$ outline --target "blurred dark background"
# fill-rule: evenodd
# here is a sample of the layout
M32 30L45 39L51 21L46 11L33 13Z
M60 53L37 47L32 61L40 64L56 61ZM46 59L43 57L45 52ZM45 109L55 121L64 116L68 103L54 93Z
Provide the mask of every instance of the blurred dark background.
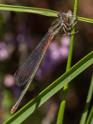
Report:
M16 101L20 94L23 88L17 86L14 79L13 75L20 65L24 62L27 57L34 49L44 36L52 22L56 18L46 17L41 15L24 13L18 13L12 12L0 11L0 100L1 98L0 107L0 124L10 116L9 112L12 106ZM60 35L55 38L51 44L43 61L34 79L32 84L24 98L20 106L21 107L34 97L47 86L60 76L60 75L64 73L66 69L67 58L68 54L70 37ZM66 112L65 110L64 124L78 124L84 107L88 89L91 80L91 76L93 69L93 67L91 67L84 72L75 79L70 84L68 92L66 99L67 99ZM73 65L77 62L88 53L93 50L93 24L82 22L78 22L76 28L79 33L75 34L74 47L72 65ZM28 124L31 122L34 124L55 124L59 105L62 98L63 91L61 91L54 96L37 111L24 122L24 124ZM48 8L54 10L67 12L69 10L73 10L74 0L19 0L21 1L15 0L0 0L0 3L15 5L20 5L37 7ZM93 18L93 0L79 0L78 11L77 15L84 17Z

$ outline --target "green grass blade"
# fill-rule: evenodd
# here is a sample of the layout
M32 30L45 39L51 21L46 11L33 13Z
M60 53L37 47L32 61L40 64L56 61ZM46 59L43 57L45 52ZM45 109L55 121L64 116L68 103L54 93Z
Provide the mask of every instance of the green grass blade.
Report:
M55 81L46 88L42 92L38 94L38 96L29 102L21 109L12 116L9 120L4 123L5 124L19 124L23 122L25 120L38 108L43 104L50 98L60 90L64 87L64 85L68 84L70 82L82 72L90 66L93 65L93 51L92 51L72 67L69 71L65 73L61 76Z
M71 63L72 59L73 49L74 39L75 35L71 35L70 44L68 57L66 71L68 71L71 67ZM74 0L74 13L73 13L76 18L76 16L77 12L78 0ZM75 34L75 28L74 28L71 33L74 34Z
M62 100L59 108L57 120L57 124L62 124L63 122L64 114L66 103L65 97L67 93L68 85L65 85L64 88L64 97L63 95L64 99L62 97ZM71 35L70 44L68 57L66 69L66 73L71 67L72 57L73 51L74 37L74 35ZM74 0L74 16L76 17L77 12L77 8L78 2L77 0ZM75 28L74 28L71 33L74 34L75 32Z
M66 104L66 100L62 99L64 100L60 103L59 111L58 111L57 124L62 124L63 122L65 109Z
M42 8L33 7L21 6L12 5L0 4L0 10L5 11L9 11L20 12L29 13L33 13L47 16L52 16L50 17L54 16L52 17L57 17L58 12L53 10Z
M80 21L89 23L93 23L93 18L91 18L79 17L78 15L77 20Z
M87 118L89 107L89 105L91 101L93 93L93 75L92 73L92 77L89 89L87 97L86 102L85 108L80 121L80 124L85 124Z
M4 4L0 4L0 10L3 11L9 11L18 12L27 13L31 13L38 14L46 16L57 17L58 11L50 10L51 9L40 8L34 7L22 6L10 5ZM77 19L79 21L81 21L89 23L93 23L93 19L91 18L87 18L78 16Z
M92 107L89 114L86 124L93 124L92 121L93 123L93 105Z

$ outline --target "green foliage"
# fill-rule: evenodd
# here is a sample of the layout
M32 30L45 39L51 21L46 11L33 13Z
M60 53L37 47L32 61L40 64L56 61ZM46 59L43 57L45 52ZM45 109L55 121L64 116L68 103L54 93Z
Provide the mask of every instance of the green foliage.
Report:
M89 114L88 118L86 122L86 124L92 124L93 122L93 105L92 107Z
M85 124L86 123L86 119L87 120L87 124L91 124L89 123L91 119L92 116L93 118L93 106L90 113L90 117L89 115L88 120L87 117L87 116L89 112L89 104L91 101L93 93L93 75L92 73L92 77L89 89L86 101L86 103L84 111L82 114L81 121L80 119L80 124ZM92 114L92 115L91 116L91 114Z
M69 71L65 73L61 76L55 81L46 88L39 94L38 95L38 96L29 102L21 109L17 112L6 122L3 124L17 124L15 123L19 124L21 123L26 119L38 108L43 104L50 98L60 90L66 85L69 83L82 72L93 64L93 52L89 52L91 53L89 54L82 59L72 67Z
M58 11L56 11L48 9L42 8L32 7L22 6L8 5L4 4L0 4L0 10L3 11L11 11L16 12L29 13L40 14L41 15L53 17L57 17ZM77 16L77 20L80 21L91 23L93 23L93 19L83 17Z
M29 13L33 13L47 16L51 16L52 18L52 16L56 17L58 12L56 12L56 11L43 8L32 7L22 6L8 5L4 4L0 4L0 10L5 11L11 11L16 12Z

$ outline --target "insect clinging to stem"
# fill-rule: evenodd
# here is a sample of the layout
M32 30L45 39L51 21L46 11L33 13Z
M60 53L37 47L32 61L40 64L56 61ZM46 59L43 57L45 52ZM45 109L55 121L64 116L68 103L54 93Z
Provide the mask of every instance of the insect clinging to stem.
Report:
M11 113L14 113L17 109L21 101L29 87L29 86L31 83L38 69L41 62L44 57L49 46L51 42L56 35L61 32L64 32L65 35L71 35L71 32L70 32L73 28L76 25L77 21L74 15L71 14L73 13L69 10L67 13L61 12L58 14L58 16L53 22L48 30L48 31L44 37L34 50L26 60L23 64L23 65L19 67L19 68L14 75L16 82L19 86L25 85L25 87L22 92L19 98L13 107L12 106Z

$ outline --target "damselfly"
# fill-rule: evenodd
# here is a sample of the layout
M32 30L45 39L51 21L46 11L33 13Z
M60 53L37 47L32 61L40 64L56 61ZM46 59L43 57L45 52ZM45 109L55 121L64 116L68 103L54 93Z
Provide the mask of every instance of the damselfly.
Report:
M52 40L58 33L63 32L67 35L71 34L70 31L72 30L76 23L76 18L73 16L71 11L66 12L68 13L59 13L58 16L54 22L53 22L44 38L42 40L35 49L24 63L23 65L19 67L19 68L16 72L14 76L15 76L16 81L19 86L26 84L26 85L19 98L15 105L12 107L11 112L12 113L14 113L17 109L21 101L29 87L29 86L31 83L36 73L43 58L46 53L47 50Z

